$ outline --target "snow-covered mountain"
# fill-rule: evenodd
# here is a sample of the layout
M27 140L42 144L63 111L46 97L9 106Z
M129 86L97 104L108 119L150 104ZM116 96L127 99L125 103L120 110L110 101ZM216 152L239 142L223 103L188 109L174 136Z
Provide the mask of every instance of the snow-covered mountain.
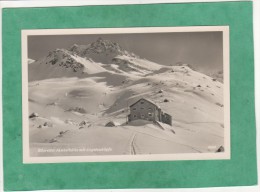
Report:
M90 59L86 58L83 58L71 53L71 52L65 49L56 49L48 54L47 56L35 62L34 63L33 65L29 65L29 81L39 80L52 78L69 77L83 77L89 74L99 73L102 72L106 71L102 66L101 64L94 62Z
M97 154L107 155L114 154L132 154L133 148L136 154L183 153L198 153L215 152L218 147L224 144L223 84L213 78L192 69L184 63L178 66L165 66L143 59L136 55L123 50L119 45L106 40L99 39L90 45L74 45L70 50L60 49L51 52L45 57L36 61L33 65L29 65L29 113L37 113L39 117L30 119L30 138L32 154L38 156L37 147L42 147L50 145L59 147L65 144L73 147L84 145L96 148L109 146L113 149L111 153L101 152ZM146 98L152 101L168 114L172 115L173 121L172 127L164 125L163 130L151 123L126 124L126 118L129 113L128 106L141 98ZM104 126L111 120L120 124L114 128ZM86 152L81 155L91 155Z
M69 50L63 49L57 49L53 51L49 52L47 56L40 59L34 63L34 65L29 66L29 81L39 80L51 78L68 77L77 77L81 78L91 74L99 73L104 72L113 72L122 74L127 73L131 73L137 75L145 75L149 73L153 72L162 68L163 66L153 62L141 58L135 54L122 49L118 44L110 41L101 39L99 38L98 40L90 44L86 45L73 45Z

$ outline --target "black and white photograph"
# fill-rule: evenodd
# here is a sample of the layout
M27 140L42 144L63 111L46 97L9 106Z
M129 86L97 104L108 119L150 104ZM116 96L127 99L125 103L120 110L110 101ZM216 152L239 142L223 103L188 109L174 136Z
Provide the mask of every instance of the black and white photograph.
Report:
M213 26L211 27L159 27L125 28L34 30L23 30L22 35L23 127L23 153L24 163L58 162L133 161L178 160L230 159L230 123L229 78L229 28L225 26Z

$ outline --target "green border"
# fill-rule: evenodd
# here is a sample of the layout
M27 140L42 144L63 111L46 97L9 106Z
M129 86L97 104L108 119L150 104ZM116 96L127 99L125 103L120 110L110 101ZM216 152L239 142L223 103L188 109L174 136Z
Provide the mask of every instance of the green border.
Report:
M217 3L194 3L172 4L128 5L98 6L44 8L11 8L3 9L3 123L4 186L5 190L29 190L52 189L81 189L104 188L176 188L255 185L257 181L256 158L256 136L254 102L254 70L252 16L252 2L221 2ZM160 26L214 26L216 25L230 25L230 70L231 104L231 160L178 161L154 162L124 162L102 163L72 163L50 164L22 164L22 123L21 66L21 29L81 28L100 28Z

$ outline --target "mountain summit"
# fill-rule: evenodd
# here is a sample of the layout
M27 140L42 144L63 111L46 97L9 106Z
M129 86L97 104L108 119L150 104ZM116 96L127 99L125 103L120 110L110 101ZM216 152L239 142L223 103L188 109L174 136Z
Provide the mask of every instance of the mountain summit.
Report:
M85 45L79 45L75 44L68 50L72 52L72 53L84 58L91 58L93 61L98 62L105 64L110 64L112 63L112 59L116 57L117 56L123 56L121 55L129 56L137 58L138 56L125 50L117 43L113 42L109 40L105 40L101 38L98 38L95 42Z
M122 51L122 49L118 43L113 42L109 40L105 40L101 38L98 38L96 42L91 43L90 50L92 50L94 52L99 53L108 51L112 53L121 53Z

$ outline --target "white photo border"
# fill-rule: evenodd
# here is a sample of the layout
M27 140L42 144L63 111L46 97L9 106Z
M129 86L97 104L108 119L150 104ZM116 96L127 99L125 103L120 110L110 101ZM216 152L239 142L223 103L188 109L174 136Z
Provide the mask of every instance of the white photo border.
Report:
M231 158L230 133L230 77L229 73L230 67L230 53L229 30L229 26L188 26L186 27L140 27L134 28L98 28L76 29L46 29L24 30L21 31L22 45L22 105L23 123L22 127L23 137L23 163L60 163L83 162L114 162L137 161L161 161L194 160L227 160ZM218 32L216 31L223 32L223 54L224 88L224 141L225 151L221 153L198 153L176 154L163 154L141 155L120 155L86 156L68 156L46 157L31 157L29 147L29 123L28 118L29 114L28 107L28 66L27 62L28 54L28 36L33 35L76 35L99 34L147 33L158 33L181 32Z

